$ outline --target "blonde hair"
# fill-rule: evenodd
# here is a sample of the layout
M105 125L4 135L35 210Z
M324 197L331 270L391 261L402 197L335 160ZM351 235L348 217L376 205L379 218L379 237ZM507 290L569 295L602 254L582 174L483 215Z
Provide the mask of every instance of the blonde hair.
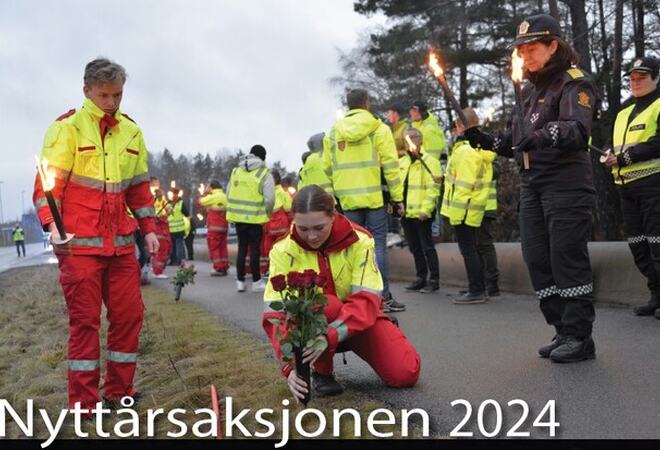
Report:
M479 126L480 120L475 110L470 107L463 108L463 112L468 123L463 125L459 117L457 120L457 124L461 124L465 128L469 128Z

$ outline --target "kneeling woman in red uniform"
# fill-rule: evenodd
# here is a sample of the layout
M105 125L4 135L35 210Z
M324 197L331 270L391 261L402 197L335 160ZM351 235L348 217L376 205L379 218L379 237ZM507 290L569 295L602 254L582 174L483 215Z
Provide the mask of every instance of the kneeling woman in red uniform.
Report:
M335 211L333 198L317 185L310 185L300 190L294 198L292 208L294 225L290 234L276 243L270 254L270 277L311 268L330 279L323 291L329 302L324 310L329 325L323 339L327 340L327 348L321 352L306 348L304 362L312 362L314 391L318 396L336 394L343 391L333 376L333 357L336 352L351 350L368 363L388 387L411 387L417 382L420 371L420 356L406 337L380 309L381 301L382 280L375 261L374 240L368 232ZM274 347L277 359L281 360L280 344L276 336L277 329L284 326L269 323L270 318L284 319L284 313L271 310L268 303L282 299L269 282L264 295L265 307L263 326ZM297 376L293 364L283 364L282 374L287 377L290 390L297 399L302 399L308 388L303 380Z

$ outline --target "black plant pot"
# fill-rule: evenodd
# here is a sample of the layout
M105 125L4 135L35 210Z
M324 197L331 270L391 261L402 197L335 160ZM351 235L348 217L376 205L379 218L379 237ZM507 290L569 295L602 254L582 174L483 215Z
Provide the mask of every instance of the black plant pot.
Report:
M303 349L299 347L293 347L296 371L297 375L306 383L308 391L304 398L300 401L306 406L311 399L311 369L309 363L303 363Z
M180 299L181 294L183 286L185 286L181 283L177 283L175 287L175 301L179 301Z

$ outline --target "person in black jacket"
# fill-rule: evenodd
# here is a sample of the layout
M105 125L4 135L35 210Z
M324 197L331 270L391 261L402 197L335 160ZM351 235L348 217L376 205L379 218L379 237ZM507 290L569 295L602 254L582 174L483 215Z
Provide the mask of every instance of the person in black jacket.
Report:
M574 362L595 358L595 346L591 335L594 318L592 273L587 246L591 231L591 212L595 191L593 185L591 161L587 149L597 96L590 77L575 66L580 58L562 38L559 23L548 14L531 16L520 24L514 45L523 59L525 75L529 82L522 90L522 121L513 120L512 130L489 134L472 127L465 133L473 147L479 146L505 156L515 156L521 168L521 189L519 210L522 250L532 283L547 323L555 327L556 333L551 342L539 349L540 356L558 362ZM529 169L523 169L523 151L529 155Z

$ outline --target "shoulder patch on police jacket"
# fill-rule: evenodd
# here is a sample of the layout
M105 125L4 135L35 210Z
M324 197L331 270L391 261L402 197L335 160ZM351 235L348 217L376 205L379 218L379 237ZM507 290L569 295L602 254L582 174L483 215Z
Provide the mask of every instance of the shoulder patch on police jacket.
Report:
M56 121L60 121L64 119L73 115L76 111L76 109L74 108L57 117Z
M578 104L583 107L590 108L591 106L591 99L588 93L584 91L579 91L577 95L578 99Z
M566 71L571 77L572 79L576 79L581 78L585 76L583 71L577 68L571 68Z

